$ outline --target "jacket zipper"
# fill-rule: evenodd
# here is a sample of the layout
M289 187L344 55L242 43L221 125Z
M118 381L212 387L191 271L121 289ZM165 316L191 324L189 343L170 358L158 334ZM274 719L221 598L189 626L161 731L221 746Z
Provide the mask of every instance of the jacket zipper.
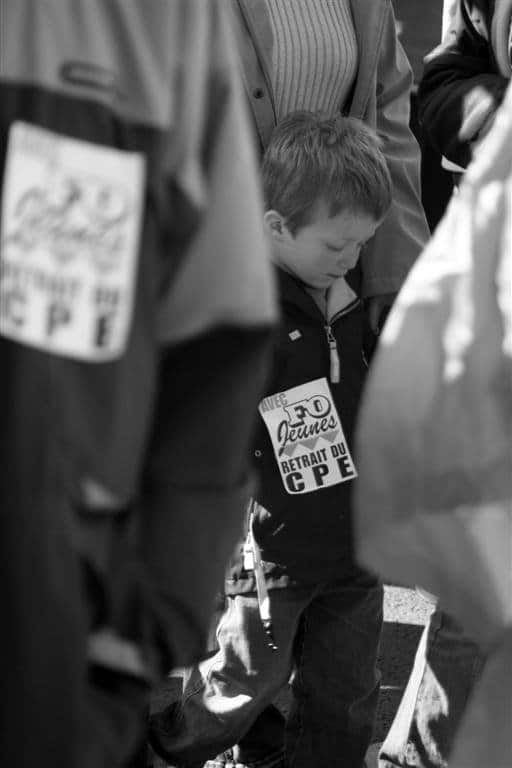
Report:
M332 326L328 323L325 327L329 349L330 357L330 381L333 383L339 383L340 379L340 361L338 352L336 339L332 331Z
M354 309L360 304L360 300L356 299L349 305L335 315L328 324L324 326L326 333L329 348L330 360L330 381L333 383L340 383L340 361L336 339L332 330L333 323Z
M356 298L348 305L336 313L330 320L330 327L339 319L345 315L349 313L361 304L361 299Z

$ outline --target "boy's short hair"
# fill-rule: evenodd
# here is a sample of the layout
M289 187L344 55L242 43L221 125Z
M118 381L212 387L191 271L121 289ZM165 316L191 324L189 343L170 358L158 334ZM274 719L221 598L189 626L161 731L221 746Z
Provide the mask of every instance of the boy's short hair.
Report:
M392 197L392 186L389 172L377 134L360 120L344 116L329 117L319 113L298 111L289 114L275 128L264 156L262 169L264 194L267 210L276 210L285 218L288 229L294 234L301 226L307 225L321 201L326 203L331 217L345 210L369 215L379 221L390 208Z

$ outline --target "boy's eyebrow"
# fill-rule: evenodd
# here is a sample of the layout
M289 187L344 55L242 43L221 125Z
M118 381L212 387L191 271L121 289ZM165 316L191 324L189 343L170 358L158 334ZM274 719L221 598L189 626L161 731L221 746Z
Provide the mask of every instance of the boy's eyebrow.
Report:
M371 240L373 236L371 236L363 240L359 241L355 238L346 238L342 241L341 245L335 244L325 241L324 244L326 247L335 250L340 250L346 243L351 242L360 242L361 246L365 245Z

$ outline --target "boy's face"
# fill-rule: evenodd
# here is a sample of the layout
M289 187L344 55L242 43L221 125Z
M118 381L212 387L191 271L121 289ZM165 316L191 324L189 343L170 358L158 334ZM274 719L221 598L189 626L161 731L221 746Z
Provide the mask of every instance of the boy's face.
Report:
M294 234L290 233L283 221L275 226L271 224L269 228L272 235L273 252L275 261L309 287L319 289L326 289L337 279L343 276L356 265L361 248L372 238L381 221L377 221L369 214L347 211L343 211L330 218L327 206L322 202L308 224L298 229Z

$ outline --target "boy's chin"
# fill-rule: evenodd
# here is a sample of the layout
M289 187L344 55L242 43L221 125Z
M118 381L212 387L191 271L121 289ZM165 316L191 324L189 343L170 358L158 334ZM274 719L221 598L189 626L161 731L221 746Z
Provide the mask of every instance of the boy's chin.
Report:
M328 275L318 280L316 287L319 289L327 289L339 280L345 276L345 272L344 274L334 276Z
M315 279L308 281L303 281L305 286L311 290L324 291L328 289L332 283L332 280L323 280Z

